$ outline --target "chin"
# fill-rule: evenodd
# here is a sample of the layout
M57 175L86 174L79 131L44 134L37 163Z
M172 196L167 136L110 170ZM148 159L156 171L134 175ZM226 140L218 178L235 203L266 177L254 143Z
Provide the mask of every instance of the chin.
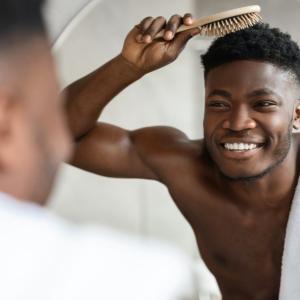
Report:
M276 164L268 166L264 168L260 168L259 170L256 170L252 168L239 168L238 170L234 170L234 168L229 168L225 169L219 168L219 170L222 176L231 181L251 182L256 181L264 177L273 171L278 165L278 163L276 163Z
M32 196L30 200L42 206L46 205L47 203L48 198L51 190L49 189L44 188L42 189L41 189Z
M228 180L233 181L248 182L252 182L260 179L264 177L267 173L251 174L227 174L221 171L220 172L223 177L224 177Z
M34 190L35 197L34 198L34 202L38 203L39 205L43 205L47 204L47 201L52 191L53 187L55 183L55 174L51 173L47 175L49 176L40 177L39 185L35 185Z

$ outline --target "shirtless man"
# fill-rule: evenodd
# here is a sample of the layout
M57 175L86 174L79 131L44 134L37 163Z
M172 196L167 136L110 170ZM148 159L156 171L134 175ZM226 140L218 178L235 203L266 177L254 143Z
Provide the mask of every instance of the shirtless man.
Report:
M73 165L100 175L116 177L139 178L157 180L165 185L176 204L193 228L202 257L211 271L215 275L225 300L244 299L277 299L279 294L281 265L285 233L290 208L298 178L299 135L292 133L292 128L299 127L300 105L299 97L300 63L300 52L298 46L286 35L265 25L261 25L217 39L202 59L205 71L205 93L204 140L191 140L178 129L160 126L128 131L110 124L96 123L102 111L115 95L142 76L175 60L189 39L199 33L198 28L173 36L176 29L181 23L190 24L194 21L189 13L182 18L176 14L168 22L163 18L146 18L130 32L126 39L121 54L91 74L69 86L67 108L69 122L76 144ZM153 36L164 27L165 31L164 39L152 40Z

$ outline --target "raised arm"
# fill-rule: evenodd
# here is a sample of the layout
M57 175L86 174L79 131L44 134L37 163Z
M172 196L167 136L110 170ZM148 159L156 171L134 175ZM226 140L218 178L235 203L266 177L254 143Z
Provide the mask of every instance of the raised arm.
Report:
M161 17L154 19L149 17L145 19L131 30L126 39L121 54L116 57L103 66L87 76L73 83L66 89L68 122L76 142L75 154L72 163L81 168L106 176L129 177L159 179L152 165L153 159L159 159L162 149L167 149L166 145L170 145L186 137L175 129L157 127L142 129L131 132L109 124L96 123L103 109L116 95L130 84L152 71L166 65L175 60L190 38L199 33L199 29L192 29L174 36L177 27L183 23L188 24L193 23L190 14L182 18L176 15L167 22ZM156 40L151 39L163 28L167 29L164 39ZM156 143L161 135L164 139Z

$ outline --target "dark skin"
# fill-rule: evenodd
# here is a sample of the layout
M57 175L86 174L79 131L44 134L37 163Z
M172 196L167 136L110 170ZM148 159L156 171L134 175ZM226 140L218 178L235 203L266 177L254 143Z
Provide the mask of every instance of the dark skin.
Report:
M174 36L175 29L182 23L190 24L194 21L190 15L182 17L175 15L167 23L164 18L146 18L128 34L121 54L91 74L67 87L67 109L69 124L76 143L76 148L72 163L79 168L104 176L149 179L159 181L166 186L176 204L193 228L201 254L208 267L216 277L225 300L244 299L277 299L279 294L281 261L288 215L298 176L299 136L291 133L292 127L298 128L300 114L298 85L292 75L280 68L266 62L248 61L237 61L222 65L210 71L205 82L205 111L204 126L205 138L201 140L190 140L182 131L168 127L151 127L130 131L97 121L103 109L115 95L142 76L175 60L189 39L200 32L197 28ZM166 28L164 39L158 40L151 39L161 28ZM244 149L227 149L242 142Z

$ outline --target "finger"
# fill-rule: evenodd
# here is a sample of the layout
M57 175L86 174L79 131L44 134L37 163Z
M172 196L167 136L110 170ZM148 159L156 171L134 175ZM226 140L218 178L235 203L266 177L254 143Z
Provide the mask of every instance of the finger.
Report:
M165 18L160 16L153 20L153 21L146 31L144 33L143 37L143 41L147 43L150 43L157 33L162 30L165 26L166 22L166 19Z
M136 38L136 39L138 42L142 42L143 36L145 32L149 27L152 23L154 19L154 18L149 16L149 17L144 18L137 27L139 28L139 33Z
M150 16L149 16L145 18L140 22L140 24L138 25L140 29L140 31L143 35L144 33L148 28L151 24L153 22L154 18Z
M190 24L191 26L193 22L193 18L192 14L188 13L186 13L183 17L183 24L189 26Z
M196 35L200 34L200 30L197 26L197 28L193 28L189 30L184 31L177 34L176 37L172 42L170 46L170 47L174 53L178 55L183 49L189 40Z
M164 39L167 40L171 40L174 36L178 28L182 23L182 19L181 16L177 15L173 15L169 20L166 26L164 34Z

